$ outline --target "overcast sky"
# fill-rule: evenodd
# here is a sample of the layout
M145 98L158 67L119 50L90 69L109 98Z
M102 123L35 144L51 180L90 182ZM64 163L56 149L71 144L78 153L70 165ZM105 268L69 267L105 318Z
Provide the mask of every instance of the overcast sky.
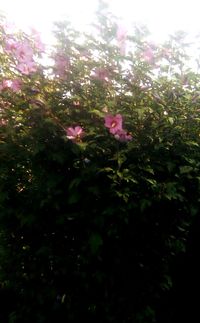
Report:
M200 0L165 0L120 0L106 0L109 2L111 10L114 14L123 18L124 22L128 25L130 21L144 23L148 26L152 33L155 40L166 38L166 35L173 32L173 31L182 29L190 33L200 33ZM94 19L93 13L97 7L98 0L19 0L0 0L0 11L4 11L9 20L24 28L31 25L36 27L39 30L47 37L48 33L50 33L52 22L68 16L77 27L82 28Z

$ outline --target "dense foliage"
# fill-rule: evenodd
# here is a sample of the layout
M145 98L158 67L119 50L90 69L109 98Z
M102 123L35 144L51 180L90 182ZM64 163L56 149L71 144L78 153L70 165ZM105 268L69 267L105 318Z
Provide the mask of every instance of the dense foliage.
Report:
M84 322L104 323L108 322L135 323L171 322L173 314L165 304L173 285L173 264L177 256L185 251L189 230L199 211L200 159L199 105L200 101L200 75L188 67L187 44L183 33L178 33L161 46L150 42L148 33L144 27L135 27L128 33L101 3L93 33L78 33L66 22L57 24L55 32L57 43L49 55L49 66L42 60L45 50L36 31L28 35L22 32L11 33L3 20L0 29L0 241L0 296L2 308L0 315L1 322L17 323Z

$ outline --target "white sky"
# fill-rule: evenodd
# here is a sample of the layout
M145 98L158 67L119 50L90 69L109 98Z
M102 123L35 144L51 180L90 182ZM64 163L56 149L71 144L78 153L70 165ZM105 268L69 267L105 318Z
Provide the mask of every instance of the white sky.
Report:
M172 33L173 31L182 29L192 34L200 33L200 0L116 0L107 0L110 4L111 11L116 15L121 17L128 26L131 21L145 23L152 33L155 40L160 40L165 39L167 34ZM13 21L20 27L24 28L31 25L41 32L47 40L53 21L62 19L69 16L72 23L81 29L94 19L93 13L97 7L98 0L13 0L0 0L0 11L5 12L9 21Z

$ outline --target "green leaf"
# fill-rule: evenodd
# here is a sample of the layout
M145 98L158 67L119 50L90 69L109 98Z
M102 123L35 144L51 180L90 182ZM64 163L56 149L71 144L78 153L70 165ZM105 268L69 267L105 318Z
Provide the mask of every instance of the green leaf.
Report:
M146 199L142 199L140 202L140 209L142 213L145 209L146 209L150 207L152 203L151 201Z
M96 109L94 109L90 111L91 113L98 116L102 118L104 117L105 113L100 111Z
M199 147L199 144L197 142L193 141L187 141L186 144L190 146L194 146Z
M98 233L94 233L90 236L89 243L89 244L92 254L96 254L101 246L103 245L103 241L101 237Z
M171 125L175 124L174 123L174 118L172 117L168 117L168 120Z
M82 179L80 178L75 178L70 182L69 186L69 190L74 189L72 188L78 187Z
M193 167L189 166L181 166L179 167L180 171L180 174L185 174L191 172L193 169Z
M68 204L75 204L79 202L81 196L79 196L81 195L77 192L72 191L74 192L70 194L67 200L68 202Z
M153 179L145 178L145 180L153 186L155 186L157 183L157 181Z

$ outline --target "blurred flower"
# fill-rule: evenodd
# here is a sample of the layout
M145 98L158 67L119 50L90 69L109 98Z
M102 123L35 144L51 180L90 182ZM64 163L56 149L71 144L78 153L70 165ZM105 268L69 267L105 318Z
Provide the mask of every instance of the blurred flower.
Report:
M33 59L33 50L28 43L29 42L25 42L21 43L17 43L15 46L17 47L14 50L14 55L18 62L23 63L28 61L32 61Z
M21 42L15 41L14 39L10 38L6 40L5 45L5 52L9 54L12 54L15 59L16 59L18 63L16 67L21 73L27 75L31 73L36 71L37 69L36 65L33 59L33 50L27 41Z
M21 80L17 79L12 79L14 80L3 80L1 84L0 85L0 91L5 90L3 89L7 89L9 88L13 90L13 92L18 92L21 88L22 83Z
M3 80L0 85L0 91L1 91L10 87L11 83L11 81L9 80Z
M19 79L13 79L11 82L11 86L10 87L14 92L18 92L21 88L22 84L22 81Z
M76 142L80 141L84 134L83 128L80 126L75 126L77 127L72 128L74 127L70 127L66 129L67 138L73 141L78 141Z
M66 73L69 69L70 65L70 61L68 57L63 54L59 54L61 53L58 54L54 57L55 61L54 68L55 74L62 78L66 76Z
M122 42L126 40L127 36L127 31L124 26L120 25L118 25L117 33L116 37L117 35L117 38L118 42Z
M16 32L17 31L17 27L16 26L13 22L10 22L6 21L8 22L4 23L3 27L6 33L8 34L12 34Z
M31 73L36 72L37 68L36 63L33 61L26 61L28 62L23 62L17 65L17 69L23 74L25 75L29 75Z
M108 113L108 107L106 106L102 108L102 111L106 113Z
M115 116L111 115L107 115L105 118L105 127L109 128L110 133L114 134L118 132L116 131L121 131L122 129L122 116L119 114L118 114Z
M5 126L7 124L7 120L6 120L2 118L1 120L0 118L0 126Z
M125 28L121 25L119 25L117 31L116 37L117 37L118 44L120 51L121 55L124 55L126 50L126 46L127 32Z
M18 45L18 42L12 38L7 38L5 41L5 45L4 49L7 54L13 53L16 49Z
M154 61L154 54L152 48L151 49L150 47L146 49L142 54L143 59L149 63L153 63Z
M41 35L40 34L36 29L32 28L31 29L31 36L33 37L34 43L35 48L39 50L40 52L44 52L45 50L45 46L41 39Z
M18 61L19 62L23 62L32 60L33 56L33 51L28 42L19 42L12 38L8 38L5 42L5 52L9 54L12 54Z
M80 102L78 101L73 101L73 105L76 106L80 106Z
M122 129L120 130L119 130L115 133L114 137L118 140L122 142L126 142L132 140L132 135L126 131Z

